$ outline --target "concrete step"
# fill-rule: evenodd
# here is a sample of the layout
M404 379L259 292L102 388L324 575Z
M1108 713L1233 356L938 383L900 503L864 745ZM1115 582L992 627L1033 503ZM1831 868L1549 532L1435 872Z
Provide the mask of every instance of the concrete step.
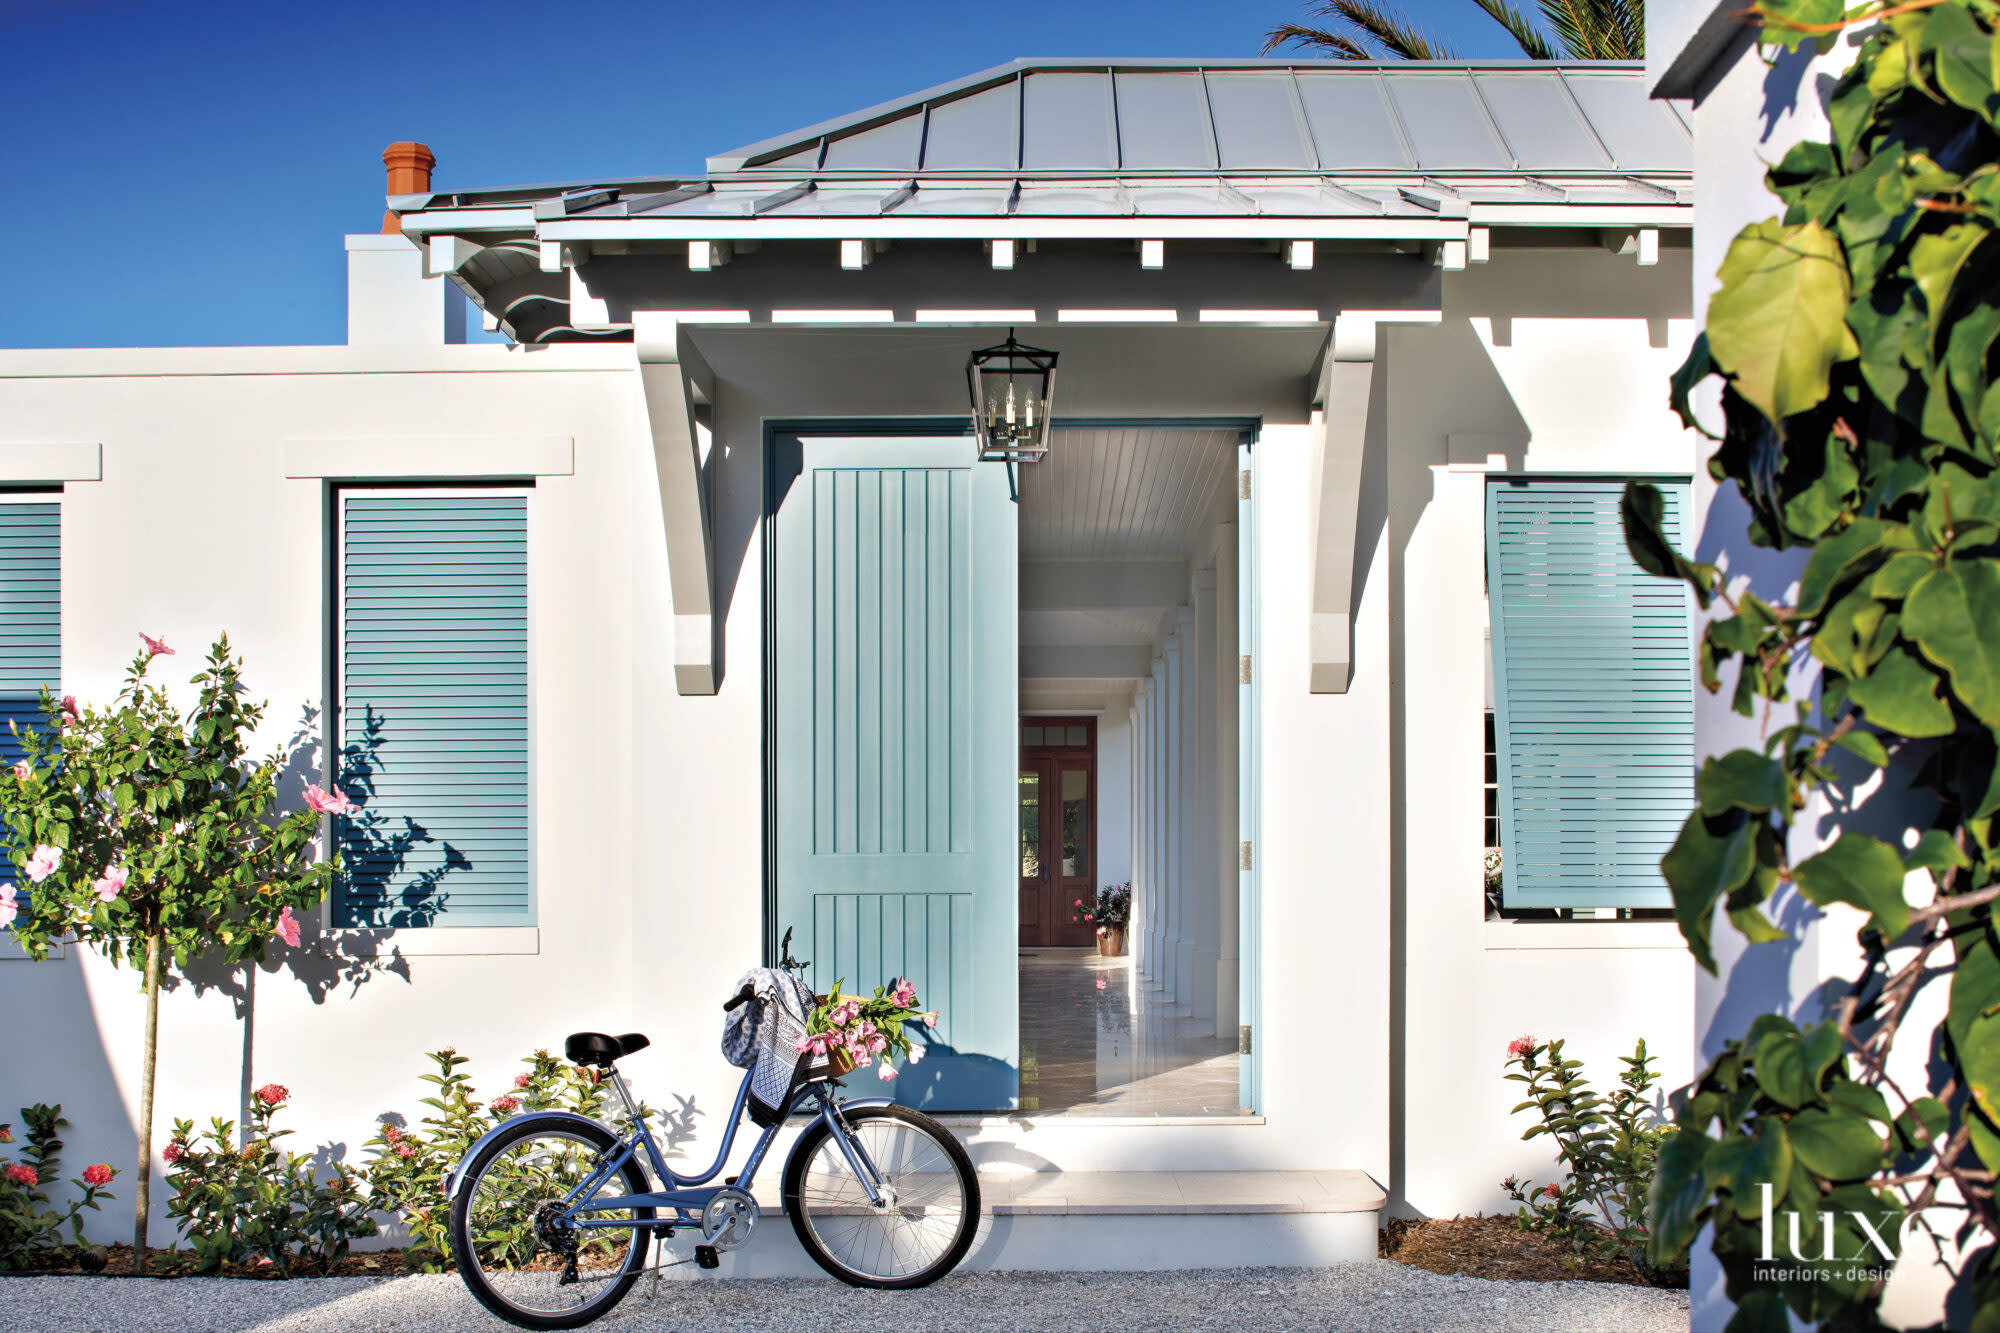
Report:
M978 1234L962 1268L973 1271L1143 1271L1203 1267L1317 1266L1375 1257L1378 1217L1386 1196L1368 1175L1359 1171L981 1172L982 1216ZM824 1276L797 1244L774 1179L756 1191L764 1217L746 1246L722 1256L722 1267L706 1273L690 1264L667 1270L672 1278ZM697 1237L684 1232L665 1244L673 1257L690 1256Z

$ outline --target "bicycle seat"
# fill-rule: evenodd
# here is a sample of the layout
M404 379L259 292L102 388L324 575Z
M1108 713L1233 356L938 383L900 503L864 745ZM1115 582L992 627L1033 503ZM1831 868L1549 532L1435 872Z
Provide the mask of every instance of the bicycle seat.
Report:
M596 1032L581 1032L570 1035L565 1041L565 1058L578 1065L593 1065L608 1069L617 1058L645 1049L650 1045L649 1039L640 1033L628 1033L616 1037Z

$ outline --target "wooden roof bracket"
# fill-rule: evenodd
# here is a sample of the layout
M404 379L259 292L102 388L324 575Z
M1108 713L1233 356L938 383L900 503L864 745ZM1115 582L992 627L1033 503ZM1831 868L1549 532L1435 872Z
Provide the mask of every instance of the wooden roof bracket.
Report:
M719 691L720 669L715 603L714 547L708 491L702 472L696 407L713 399L713 375L687 331L673 313L635 311L632 315L640 381L653 448L663 524L673 616L674 677L680 695L712 695Z

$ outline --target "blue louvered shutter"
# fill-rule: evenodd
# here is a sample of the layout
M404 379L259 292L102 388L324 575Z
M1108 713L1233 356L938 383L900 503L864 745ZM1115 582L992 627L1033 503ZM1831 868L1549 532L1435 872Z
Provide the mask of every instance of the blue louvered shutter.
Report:
M1634 563L1625 544L1619 506L1624 482L1510 478L1489 483L1487 494L1487 564L1498 742L1504 902L1510 908L1671 907L1671 897L1658 866L1693 804L1693 712L1689 591L1683 583L1649 576ZM1687 484L1665 484L1667 536L1682 546L1689 503Z
M349 493L341 493L337 664L341 787L363 810L335 821L345 868L335 898L334 923L350 927L534 925L529 789L527 497L519 492Z
M0 503L0 762L10 766L24 755L14 731L46 724L40 701L43 687L59 692L60 662L60 505L53 501ZM0 854L0 893L13 893L15 880L12 862ZM10 836L1 826L0 837Z

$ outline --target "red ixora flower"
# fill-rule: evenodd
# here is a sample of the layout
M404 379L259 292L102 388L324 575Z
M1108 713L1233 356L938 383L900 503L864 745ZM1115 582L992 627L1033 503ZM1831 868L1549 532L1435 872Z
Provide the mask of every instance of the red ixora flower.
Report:
M85 1168L81 1176L82 1180L89 1186L97 1187L109 1183L113 1177L115 1171L106 1163L98 1163Z
M1516 1058L1527 1055L1533 1048L1535 1044L1534 1039L1530 1036L1525 1035L1515 1039L1509 1043L1507 1050L1508 1056Z
M0 1143L6 1143L14 1141L10 1125L0 1125Z
M396 1150L399 1155L404 1158L410 1158L414 1156L414 1150L410 1144L406 1142L400 1142L396 1144Z
M524 1072L516 1075L513 1082L513 1086L517 1088L525 1088L529 1086L532 1080L532 1076L528 1073Z
M289 1090L284 1085L270 1083L256 1090L255 1097L268 1107L276 1108L289 1099Z
M1560 1193L1560 1189L1558 1185L1551 1183L1544 1187L1541 1193L1546 1197L1553 1199L1559 1197Z
M386 1142L393 1144L400 1140L403 1136L403 1130L392 1124L384 1126L383 1137Z
M5 1174L7 1179L17 1184L27 1187L34 1187L39 1183L37 1171L29 1165L17 1163L8 1165Z
M167 1144L162 1151L162 1158L169 1163L179 1163L187 1154L187 1149L185 1144L178 1139Z
M518 1099L508 1094L494 1098L490 1105L490 1109L497 1115L510 1115L519 1110L521 1103Z

